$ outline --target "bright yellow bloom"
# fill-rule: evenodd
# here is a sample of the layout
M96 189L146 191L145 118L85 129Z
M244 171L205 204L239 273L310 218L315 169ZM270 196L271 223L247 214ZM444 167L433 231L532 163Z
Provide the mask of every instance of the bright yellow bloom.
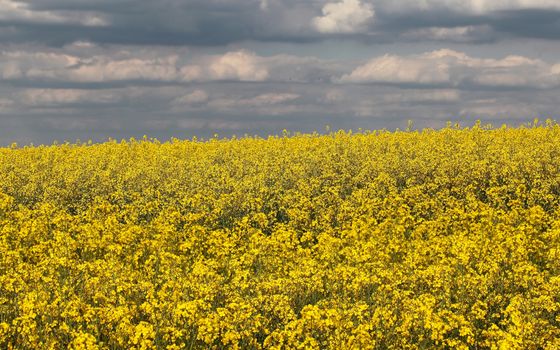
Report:
M93 144L0 148L0 349L8 349L402 349L560 349L560 126L550 121L544 126L490 129L478 124L471 128L448 127L440 130L316 134L227 140L161 142L149 139Z

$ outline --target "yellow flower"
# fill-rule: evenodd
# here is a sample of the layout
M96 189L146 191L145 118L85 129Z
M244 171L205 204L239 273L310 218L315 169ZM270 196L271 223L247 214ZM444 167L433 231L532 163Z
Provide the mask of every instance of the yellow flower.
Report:
M333 132L327 135L286 133L281 136L160 142L147 137L119 142L0 148L0 349L60 349L371 349L376 348L557 349L560 337L560 125L549 121L529 127L492 129L479 123L464 129L451 125L441 130Z

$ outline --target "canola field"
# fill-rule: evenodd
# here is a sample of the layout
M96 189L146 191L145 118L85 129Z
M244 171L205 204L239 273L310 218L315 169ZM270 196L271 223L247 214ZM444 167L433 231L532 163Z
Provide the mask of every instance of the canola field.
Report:
M515 128L449 127L439 130L284 135L265 138L254 137L160 142L152 139L44 146L0 148L0 349L521 349L560 349L560 125L549 122Z

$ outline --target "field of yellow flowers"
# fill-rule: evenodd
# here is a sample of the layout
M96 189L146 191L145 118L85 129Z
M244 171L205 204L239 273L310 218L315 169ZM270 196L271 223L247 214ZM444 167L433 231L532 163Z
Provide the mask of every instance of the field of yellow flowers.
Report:
M440 130L285 135L281 136L160 142L151 139L45 146L0 148L0 349L307 349L560 349L560 125L549 123L493 129L479 125L467 128L449 126Z

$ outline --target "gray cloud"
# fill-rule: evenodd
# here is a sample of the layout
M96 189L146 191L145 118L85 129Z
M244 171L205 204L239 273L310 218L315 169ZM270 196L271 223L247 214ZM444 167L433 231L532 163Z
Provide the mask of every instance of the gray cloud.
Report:
M535 118L559 118L556 103L558 89L543 92L538 98L518 91L488 93L480 91L449 89L402 89L390 86L362 85L311 85L276 83L248 83L238 82L228 84L212 83L191 87L141 87L106 90L24 89L0 101L0 143L5 144L15 141L22 143L49 143L56 139L60 140L91 139L98 141L111 137L116 138L140 137L145 134L162 139L172 137L210 136L216 132L223 136L250 134L268 135L281 133L283 129L302 131L322 130L327 123L334 128L371 129L405 127L408 119L412 119L417 127L441 127L449 120L471 125L478 118L498 125L502 123L516 124Z
M64 9L55 10L51 9L38 10L33 8L31 4L25 2L12 0L2 0L0 3L0 22L5 23L17 24L30 23L57 24L73 24L78 26L91 27L100 27L107 26L110 24L100 14L92 11L83 10L71 11Z
M0 42L11 43L38 42L54 46L61 46L75 41L86 40L99 43L133 45L222 45L250 40L300 43L321 40L347 38L368 42L376 42L422 40L452 42L477 42L494 41L511 37L526 37L559 39L560 7L557 1L536 0L469 1L447 0L418 1L360 0L315 0L309 1L287 0L167 0L161 1L131 0L107 1L29 0L25 1L3 0L0 4Z
M511 37L541 38L551 40L556 40L560 39L560 7L558 2L553 10L531 9L519 11L503 11L498 14L493 25L496 31L507 33Z
M556 101L560 86L560 59L556 40L560 34L560 3L554 0L506 0L490 1L428 0L424 1L360 0L171 0L154 1L138 0L0 0L0 145L12 142L50 142L54 140L125 138L146 134L162 138L212 135L215 131L225 135L280 133L284 129L307 131L322 129L326 123L335 128L385 128L406 127L406 119L413 119L418 127L443 125L448 120L458 120L468 123L479 118L496 123L517 123L535 117L559 117ZM532 51L534 41L526 38L540 38Z

